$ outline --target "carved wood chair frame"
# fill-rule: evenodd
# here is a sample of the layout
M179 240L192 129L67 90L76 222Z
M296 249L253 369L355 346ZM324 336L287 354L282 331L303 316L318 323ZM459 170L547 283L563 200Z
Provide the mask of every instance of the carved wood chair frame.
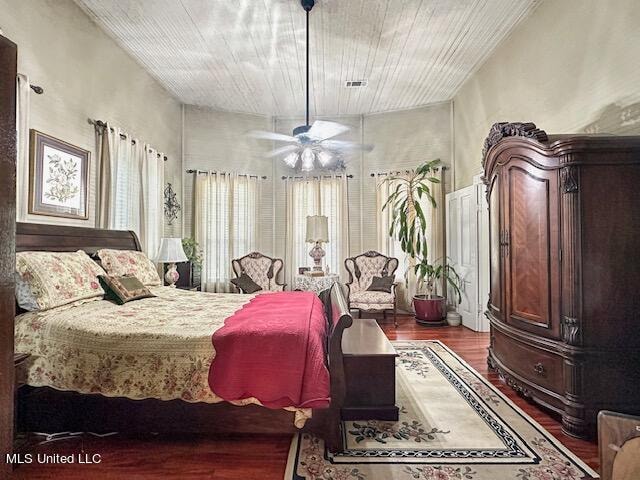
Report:
M381 257L387 259L380 273L384 276L394 275L399 265L399 260L394 257L390 257L374 250L370 250L353 257L349 257L344 260L344 265L349 277L346 285L348 293L348 298L349 306L351 309L351 285L355 279L359 279L361 275L358 268L356 260L361 257L366 257L370 258ZM391 288L391 292L393 296L393 309L378 309L363 310L366 312L382 312L384 320L388 311L392 312L394 325L396 327L398 326L397 319L397 296L396 292L397 282L394 282ZM358 309L358 318L362 318L362 309ZM353 272L348 262L351 261L354 267ZM389 270L389 267L395 260L395 266Z
M271 264L267 273L267 277L274 282L276 286L281 286L283 291L287 284L278 282L278 276L284 267L284 262L282 259L265 255L259 252L255 251L236 259L232 259L232 268L236 277L240 277L244 273L244 269L242 266L242 260L247 258L256 259L265 258L270 260ZM278 261L280 264L279 268L276 268L275 265Z

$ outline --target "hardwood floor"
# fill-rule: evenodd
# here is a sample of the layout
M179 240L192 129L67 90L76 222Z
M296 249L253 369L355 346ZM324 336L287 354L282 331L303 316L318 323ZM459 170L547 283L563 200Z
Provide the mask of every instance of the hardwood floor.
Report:
M190 436L184 438L153 436L142 438L126 438L115 436L101 439L86 437L60 441L38 446L33 443L25 450L34 454L86 454L88 458L97 453L102 457L100 464L44 465L34 463L20 466L15 470L14 479L38 479L61 478L72 480L77 479L137 479L156 478L185 480L189 479L244 480L249 479L282 480L290 438L281 436L263 436L227 437L214 439ZM438 339L454 350L474 368L487 378L520 407L594 469L598 469L597 444L572 438L561 433L559 421L528 402L500 382L496 374L489 373L486 364L486 351L489 340L488 333L477 333L462 327L427 328L417 325L412 317L399 317L399 326L396 330L390 320L382 326L389 338L403 340Z

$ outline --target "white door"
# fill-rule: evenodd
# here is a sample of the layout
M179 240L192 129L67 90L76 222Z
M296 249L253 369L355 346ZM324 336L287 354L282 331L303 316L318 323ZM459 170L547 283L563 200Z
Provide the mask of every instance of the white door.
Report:
M451 193L447 195L447 211L448 239L447 252L449 260L461 278L461 303L456 307L462 318L462 324L475 330L477 303L476 289L477 285L476 236L476 221L475 192L474 187L471 186ZM449 300L452 305L456 305L456 295L449 288Z
M488 293L488 239L487 210L484 197L484 186L478 177L471 186L447 194L446 201L447 256L461 278L461 303L456 306L455 293L449 291L449 303L456 307L457 311L461 314L463 325L473 330L480 331L488 331L488 323L484 314L484 306Z

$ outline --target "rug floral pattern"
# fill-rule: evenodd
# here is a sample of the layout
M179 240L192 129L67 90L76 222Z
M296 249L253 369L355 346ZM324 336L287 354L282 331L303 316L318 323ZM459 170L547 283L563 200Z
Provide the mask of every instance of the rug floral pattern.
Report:
M596 479L597 475L443 344L435 341L393 342L399 354L396 367L397 381L397 402L400 409L399 422L368 420L344 422L346 450L336 455L328 454L321 439L305 433L296 436L292 442L285 480L565 480Z

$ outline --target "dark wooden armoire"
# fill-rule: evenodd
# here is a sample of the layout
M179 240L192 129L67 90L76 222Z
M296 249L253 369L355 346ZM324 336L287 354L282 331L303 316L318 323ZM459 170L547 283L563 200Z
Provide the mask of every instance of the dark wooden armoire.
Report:
M493 126L485 143L483 158L490 216L490 295L487 313L491 327L488 362L512 388L539 404L561 414L563 431L573 436L590 437L595 433L597 413L603 409L640 414L640 137L569 135L548 135L531 123L498 123Z

